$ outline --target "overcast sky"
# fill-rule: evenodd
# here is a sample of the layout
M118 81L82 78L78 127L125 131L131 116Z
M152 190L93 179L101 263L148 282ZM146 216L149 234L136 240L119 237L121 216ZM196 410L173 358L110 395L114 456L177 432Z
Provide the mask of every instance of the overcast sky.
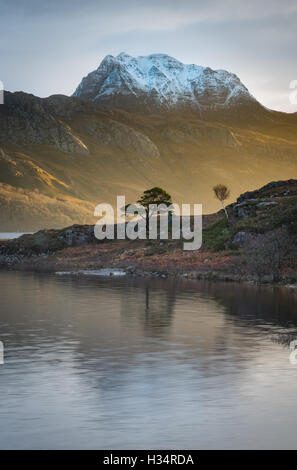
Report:
M95 0L0 0L0 55L1 59L0 78L6 90L15 91L20 90L44 97L55 93L72 94L82 77L97 67L106 54L116 55L123 51L133 55L144 55L157 52L169 54L185 63L193 63L217 69L222 68L236 73L254 96L267 107L290 112L297 112L297 106L290 103L290 82L297 79L297 0Z

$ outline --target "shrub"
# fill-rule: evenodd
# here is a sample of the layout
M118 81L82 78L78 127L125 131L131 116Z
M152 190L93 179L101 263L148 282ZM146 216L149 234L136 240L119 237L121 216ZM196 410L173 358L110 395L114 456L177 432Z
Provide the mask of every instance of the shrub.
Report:
M274 281L278 281L280 278L280 272L284 263L295 259L297 252L297 245L295 237L291 236L285 228L272 231L259 235L246 246L244 250L244 259L249 271L253 274L255 274L260 282L265 274L271 275Z
M203 230L203 247L209 250L214 251L221 251L232 247L232 239L234 235L234 230L228 224L227 219L221 219L214 224L207 228Z

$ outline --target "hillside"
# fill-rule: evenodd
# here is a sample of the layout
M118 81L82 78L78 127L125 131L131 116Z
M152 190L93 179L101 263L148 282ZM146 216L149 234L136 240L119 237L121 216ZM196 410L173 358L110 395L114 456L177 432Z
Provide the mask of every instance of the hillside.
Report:
M260 189L242 194L235 203L228 206L229 222L228 224L223 211L203 217L203 245L200 251L183 251L181 240L119 240L97 241L94 236L94 225L76 225L59 230L44 230L32 235L25 235L18 239L9 241L2 241L0 245L0 264L25 269L34 269L44 271L57 271L76 272L82 270L91 270L119 268L130 274L215 279L238 281L244 280L292 283L297 282L297 180L288 180L269 183Z
M202 203L205 213L215 212L219 207L212 193L213 184L224 183L230 187L233 201L243 192L277 179L287 180L297 175L297 116L268 110L255 100L236 76L227 72L195 66L195 76L188 71L182 89L179 75L165 76L165 63L162 76L155 71L156 77L149 76L151 89L134 90L129 76L125 75L125 85L116 72L115 63L107 78L113 85L107 89L107 82L99 95L86 96L83 92L84 80L73 97L56 95L43 99L23 93L5 93L5 104L0 106L0 231L33 231L41 228L60 227L73 223L94 223L93 210L100 201L115 204L116 195L125 195L127 202L132 202L147 188L158 185L165 188L177 203ZM152 84L158 76L157 96L153 91ZM185 73L183 64L173 66ZM124 56L125 68L130 61ZM161 91L165 97L163 102L159 96ZM127 92L127 82L132 86ZM154 96L154 107L150 100ZM125 99L118 99L124 93ZM193 93L189 94L190 85Z

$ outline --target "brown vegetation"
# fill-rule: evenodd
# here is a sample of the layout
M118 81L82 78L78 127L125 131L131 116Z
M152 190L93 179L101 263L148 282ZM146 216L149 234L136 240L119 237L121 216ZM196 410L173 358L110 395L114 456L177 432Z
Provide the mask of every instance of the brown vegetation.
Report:
M297 282L297 180L271 183L271 184L251 193L244 193L235 203L228 206L230 220L228 224L223 212L203 216L203 245L200 251L183 251L183 240L113 240L99 241L94 238L94 227L90 225L83 226L77 225L60 230L47 230L2 243L0 247L0 260L1 264L30 269L36 269L56 271L121 267L132 273L151 275L155 273L166 276L184 276L196 278L234 280L248 280L258 282Z

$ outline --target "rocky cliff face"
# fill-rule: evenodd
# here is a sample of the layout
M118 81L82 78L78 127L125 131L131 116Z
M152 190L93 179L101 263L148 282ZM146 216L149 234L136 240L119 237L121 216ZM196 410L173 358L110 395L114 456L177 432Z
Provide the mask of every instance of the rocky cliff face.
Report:
M0 107L0 141L8 142L22 146L32 144L49 145L63 152L88 153L87 147L78 136L74 134L71 128L67 123L56 117L47 110L46 101L28 94L22 93L11 93L5 92L5 104Z
M224 70L212 70L211 68L194 65L186 65L165 54L154 54L147 56L133 57L121 52L118 56L106 56L97 69L84 78L77 88L73 96L88 99L106 106L110 107L141 111L166 111L174 109L194 110L200 117L208 115L210 111L232 108L238 106L260 106L237 76Z

